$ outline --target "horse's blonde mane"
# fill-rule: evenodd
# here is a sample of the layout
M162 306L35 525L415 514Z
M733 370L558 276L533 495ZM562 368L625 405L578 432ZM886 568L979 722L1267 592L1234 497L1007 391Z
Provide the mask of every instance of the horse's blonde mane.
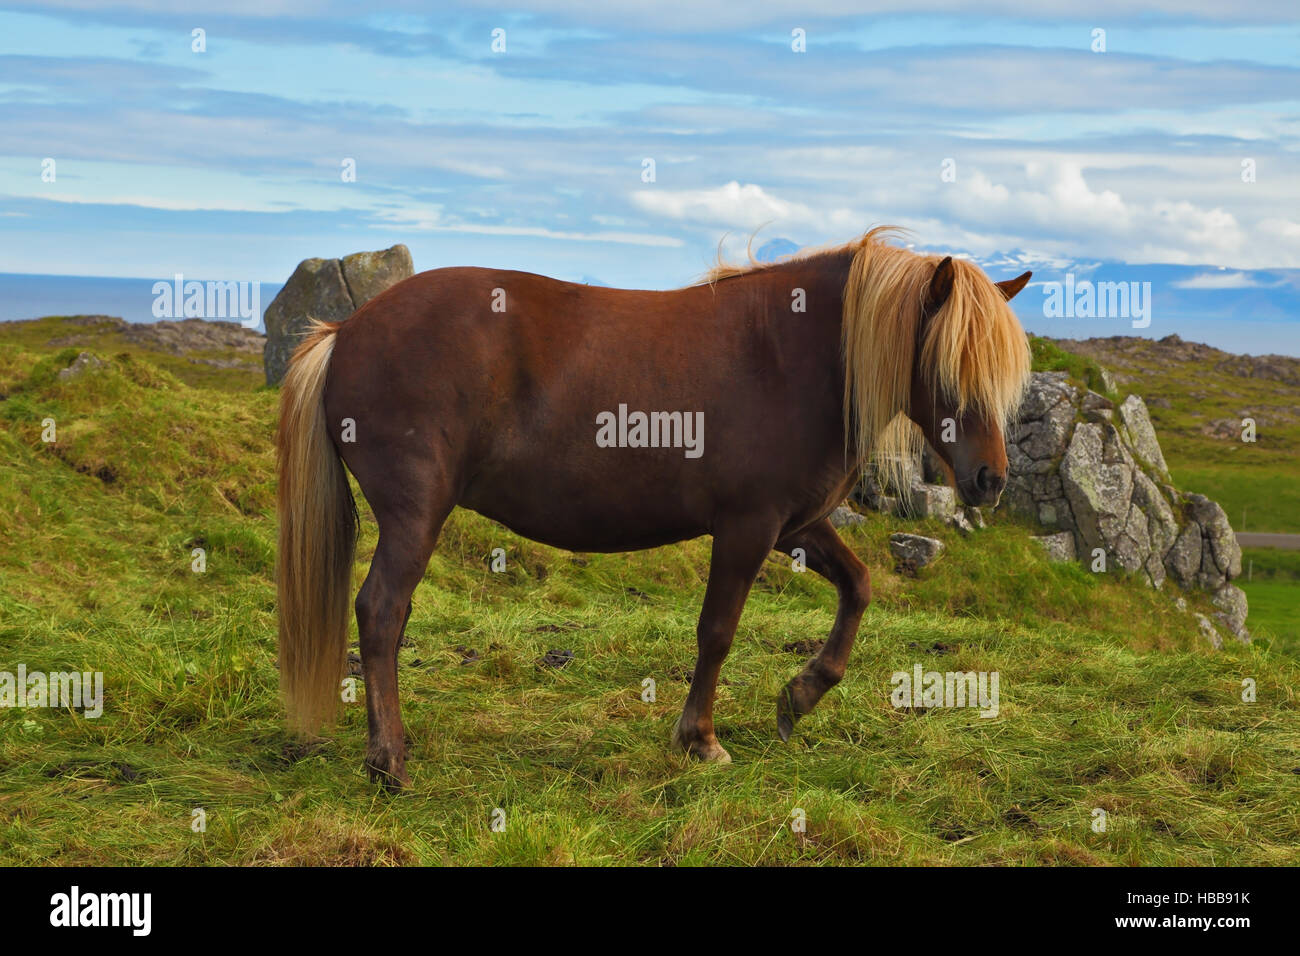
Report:
M941 256L917 253L883 241L895 228L878 226L850 245L854 253L844 293L842 337L845 372L844 405L847 438L852 440L861 468L874 461L877 472L900 489L904 485L910 464L918 459L924 440L920 429L909 419L912 370L918 346L921 364L933 393L946 395L958 416L969 410L1004 428L1018 407L1029 378L1031 358L1026 335L999 288L974 263L953 258L953 287L944 305L922 326L925 300Z
M915 252L885 241L905 231L893 226L878 226L851 242L804 249L770 262L757 262L747 246L747 264L728 263L721 258L695 284L708 284L797 261L852 252L853 256L843 296L842 339L845 374L844 406L846 441L855 451L861 469L874 463L877 473L897 489L905 487L911 463L917 461L925 440L920 429L909 419L912 370L917 348L933 393L947 395L958 416L971 409L1004 428L1019 405L1029 378L1031 357L1025 332L999 289L979 267L968 261L953 258L953 285L947 301L922 327L924 305L931 281L943 256Z

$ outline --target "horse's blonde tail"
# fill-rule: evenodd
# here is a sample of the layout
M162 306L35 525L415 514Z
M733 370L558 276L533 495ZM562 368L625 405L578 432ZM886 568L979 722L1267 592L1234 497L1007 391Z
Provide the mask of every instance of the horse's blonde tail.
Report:
M355 506L344 467L330 438L323 405L323 393L339 324L317 322L293 355L282 387L277 441L278 461L278 554L276 573L279 620L279 665L282 694L293 729L311 735L334 717L345 669L352 570L357 531Z

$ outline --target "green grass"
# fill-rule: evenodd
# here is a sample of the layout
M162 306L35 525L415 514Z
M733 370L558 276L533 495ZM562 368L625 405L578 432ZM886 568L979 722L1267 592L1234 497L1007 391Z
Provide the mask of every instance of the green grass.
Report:
M1077 384L1113 399L1120 397L1106 388L1103 381L1102 368L1098 363L1088 358L1064 351L1050 340L1030 334L1029 338L1032 356L1033 370L1039 372L1063 371Z
M1267 548L1245 548L1243 552L1243 578L1237 582L1247 594L1250 606L1249 621L1257 639L1275 640L1275 648L1300 659L1300 551L1285 551Z
M99 719L53 710L0 709L0 864L331 864L1275 864L1300 862L1298 662L1279 640L1207 650L1191 615L1210 608L1195 594L1187 611L1131 580L1045 562L1023 528L1002 519L967 539L925 521L908 526L944 538L949 550L915 579L894 571L885 540L900 523L875 515L844 535L872 569L874 595L847 676L783 745L775 735L774 697L807 656L789 644L824 637L835 615L831 587L773 557L758 580L725 669L717 706L718 731L735 764L703 767L668 750L669 731L685 697L708 558L708 539L631 555L573 555L525 541L475 514L455 511L418 592L400 665L413 788L393 798L378 793L363 776L364 695L317 746L301 747L286 735L276 694L272 430L276 393L235 383L194 387L143 355L102 353L113 365L67 384L56 377L69 355L14 342L0 348L0 529L0 670L100 670L106 675L105 714ZM896 711L889 703L892 671L926 669L999 671L1000 715L984 720L973 710ZM361 581L376 539L365 502L355 581ZM553 647L576 653L563 669L541 669L534 662ZM507 571L491 573L486 558L495 546L507 549ZM41 442L41 420L57 420L58 445ZM1107 832L1091 831L1094 808L1108 811ZM191 571L193 548L206 549L206 573ZM796 807L808 818L804 835L788 826ZM1259 687L1255 703L1240 700L1245 678ZM655 680L656 700L642 702L643 679ZM495 808L506 813L503 833L489 826ZM190 827L197 809L206 813L206 832Z

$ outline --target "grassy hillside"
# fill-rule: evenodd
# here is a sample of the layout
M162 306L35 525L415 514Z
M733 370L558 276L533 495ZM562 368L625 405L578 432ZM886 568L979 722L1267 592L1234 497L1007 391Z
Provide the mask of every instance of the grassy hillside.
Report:
M55 348L0 332L0 670L103 670L106 712L97 720L70 711L0 709L0 863L131 864L539 863L544 864L1030 863L1211 864L1300 862L1298 661L1268 642L1208 651L1190 614L1132 581L1045 562L1022 528L1003 520L967 539L928 523L913 526L947 541L948 553L914 578L894 570L885 539L899 524L876 515L844 534L872 568L875 594L846 678L783 746L775 736L774 697L833 622L833 591L773 557L757 585L723 674L716 719L733 766L700 766L668 750L669 733L686 693L708 554L707 539L633 555L575 555L532 544L471 513L456 511L419 591L400 660L413 789L390 799L376 793L363 776L364 703L346 705L341 723L317 746L300 746L285 735L275 687L272 428L276 395L246 380L182 381L180 369L147 350L98 348L109 366L68 382L57 377L81 347ZM889 702L891 672L927 669L999 671L1002 709L994 720L970 710L896 711ZM357 584L376 542L365 502ZM551 649L573 650L574 660L558 670L537 663ZM492 574L486 559L495 546L508 550L507 571ZM58 443L41 442L41 421L56 419ZM206 572L192 571L192 549L206 549ZM1106 833L1091 830L1095 808L1109 814ZM788 826L796 807L807 815L806 834ZM1255 703L1241 701L1244 679L1258 686ZM644 678L656 681L656 700L642 702ZM504 832L489 828L494 809L505 810ZM191 830L194 810L206 812L206 832Z

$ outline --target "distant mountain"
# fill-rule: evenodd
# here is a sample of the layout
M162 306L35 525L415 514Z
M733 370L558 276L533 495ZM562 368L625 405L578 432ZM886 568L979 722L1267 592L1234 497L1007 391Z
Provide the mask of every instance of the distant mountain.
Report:
M1102 260L1076 260L1016 250L974 260L996 280L1010 278L1028 269L1034 273L1030 284L1011 304L1029 331L1052 337L1080 339L1118 335L1135 335L1155 340L1173 334L1235 353L1300 355L1300 269L1239 270L1213 266L1126 263ZM1098 287L1104 283L1122 283L1132 298L1128 314L1097 314L1113 310L1097 309ZM1071 289L1075 304L1085 308L1060 308ZM1146 315L1134 314L1133 301L1139 301ZM1086 308L1088 296L1094 299L1091 309Z
M1032 282L1011 304L1027 330L1049 337L1079 339L1117 335L1134 335L1157 340L1173 333L1234 353L1300 355L1300 269L1242 270L1215 266L1135 264L1104 260L1078 260L1017 249L972 259L998 281L1032 269ZM762 244L754 255L759 262L771 262L803 248L791 239L779 236ZM963 250L937 246L926 251L966 255ZM1111 299L1120 290L1105 283L1125 286L1119 300Z

